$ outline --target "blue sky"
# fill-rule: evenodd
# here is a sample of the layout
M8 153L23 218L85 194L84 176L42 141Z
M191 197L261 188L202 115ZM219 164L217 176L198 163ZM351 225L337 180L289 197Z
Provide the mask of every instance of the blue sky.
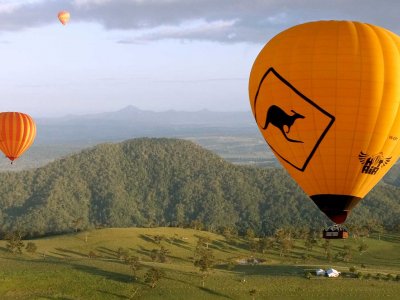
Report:
M400 1L370 0L147 0L21 0L0 1L0 111L22 111L37 117L61 116L68 114L83 114L117 110L130 104L140 108L159 111L172 109L193 111L202 109L240 111L249 110L247 87L249 74L253 61L265 43L276 34L287 28L303 22L324 19L347 19L376 24L399 34L400 30L399 16ZM59 10L69 10L72 18L67 26L62 26L56 18Z

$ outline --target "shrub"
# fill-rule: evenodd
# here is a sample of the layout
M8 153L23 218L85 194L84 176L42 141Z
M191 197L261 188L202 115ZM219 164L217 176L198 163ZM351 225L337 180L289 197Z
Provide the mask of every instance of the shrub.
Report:
M31 253L35 253L37 249L37 248L36 244L32 242L28 242L25 249L26 249L27 252Z

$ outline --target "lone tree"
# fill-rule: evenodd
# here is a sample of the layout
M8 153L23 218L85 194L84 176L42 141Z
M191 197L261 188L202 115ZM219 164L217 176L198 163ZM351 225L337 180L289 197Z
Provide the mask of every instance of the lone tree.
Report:
M202 285L204 288L205 284L205 279L208 277L210 268L213 266L215 260L214 257L212 250L208 248L208 243L206 244L207 246L206 247L204 243L199 237L199 239L194 255L194 265L200 269L202 280Z
M151 288L155 288L160 279L164 276L164 272L162 270L152 267L154 268L149 269L145 275L145 281L147 284L148 282L151 287Z
M365 241L360 241L362 242L358 245L358 249L360 254L361 255L367 251L368 249L368 244L365 243Z
M10 232L6 234L5 239L7 241L6 248L11 252L14 254L21 254L22 252L22 248L24 247L24 243L22 241L22 234L21 232L17 230L17 231Z

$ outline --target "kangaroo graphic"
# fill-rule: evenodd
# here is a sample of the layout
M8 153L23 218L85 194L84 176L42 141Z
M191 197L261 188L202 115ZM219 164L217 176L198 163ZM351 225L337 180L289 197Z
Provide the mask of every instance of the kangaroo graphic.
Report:
M293 110L290 111L294 113L293 115L289 115L283 110L279 107L275 105L271 105L267 111L267 115L264 127L262 127L265 131L270 123L279 129L287 140L290 142L299 143L303 143L303 141L296 140L292 139L287 136L287 133L289 133L291 127L298 118L302 119L306 118L303 115L299 114ZM288 128L286 132L284 130L283 126L287 126Z

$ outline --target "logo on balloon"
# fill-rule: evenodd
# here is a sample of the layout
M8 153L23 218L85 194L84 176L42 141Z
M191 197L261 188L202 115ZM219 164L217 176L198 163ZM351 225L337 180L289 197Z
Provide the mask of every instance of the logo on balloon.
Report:
M283 110L279 107L275 105L273 105L268 109L267 113L266 120L264 127L262 127L265 131L270 123L271 124L278 128L282 133L287 141L291 142L300 143L304 143L301 141L292 139L287 136L287 135L290 131L291 127L298 118L304 119L305 117L292 110L290 111L294 114L293 115L289 115ZM287 127L287 131L283 130L285 125Z
M269 68L260 81L254 100L254 112L257 123L265 139L270 147L280 159L300 171L304 171L319 146L331 127L336 118L303 94L283 77L273 68Z
M382 167L389 163L392 157L387 157L385 158L382 152L380 152L374 155L369 155L361 151L358 157L363 166L362 170L362 174L363 173L371 175L375 175L380 169Z

